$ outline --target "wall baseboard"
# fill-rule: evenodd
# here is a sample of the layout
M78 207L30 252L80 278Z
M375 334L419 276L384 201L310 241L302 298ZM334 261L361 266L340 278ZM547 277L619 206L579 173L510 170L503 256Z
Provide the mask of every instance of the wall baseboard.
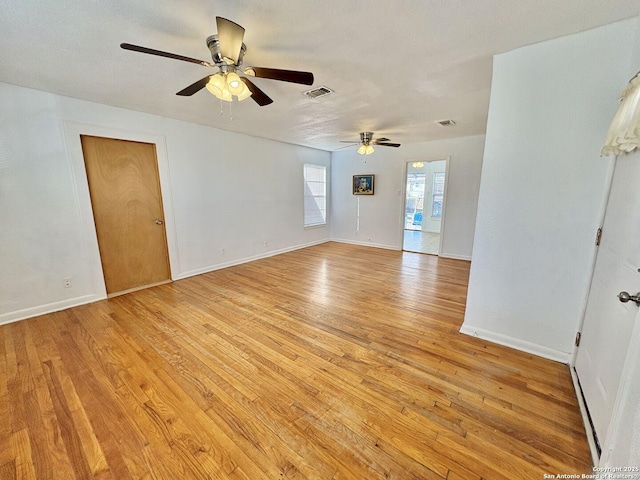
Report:
M594 466L598 466L600 461L597 450L595 439L589 418L586 405L585 405L581 391L577 375L572 365L570 365L570 371L573 384L585 430Z
M331 238L330 241L339 243L343 243L356 245L370 247L399 251L402 249L397 246L393 245L380 244L374 243L367 241L356 241L347 239Z
M0 314L0 325L8 324L29 318L63 310L73 307L95 302L101 300L106 299L107 296L92 294L37 306L11 312Z
M371 247L387 249L389 250L402 251L402 247L399 247L395 245L382 244L378 244L366 241L360 241L348 239L335 238L331 238L330 241L341 243L351 244L355 245ZM437 256L444 258L459 260L471 261L472 260L471 256L452 254L442 253Z
M493 332L480 328L475 327L471 325L463 324L460 330L461 333L472 336L521 351L561 363L569 364L571 358L571 354L546 347L519 339Z
M439 254L440 257L445 258L460 260L471 261L472 257L470 256L453 254L449 254L443 252Z
M269 257L297 250L328 242L331 241L328 239L323 239L321 240L297 245L276 250L272 250L261 254L248 257L244 257L227 262L216 264L201 268L180 273L173 276L173 280L178 280L230 267Z

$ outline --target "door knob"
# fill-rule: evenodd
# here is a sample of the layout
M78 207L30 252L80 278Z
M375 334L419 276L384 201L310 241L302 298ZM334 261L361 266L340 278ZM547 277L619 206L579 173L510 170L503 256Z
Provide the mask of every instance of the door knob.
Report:
M636 304L640 306L640 292L639 292L635 295L630 295L627 291L623 291L618 294L618 298L620 302L625 303L632 301L636 303Z
M164 222L160 219L156 219L155 222L155 224L159 225L163 225Z

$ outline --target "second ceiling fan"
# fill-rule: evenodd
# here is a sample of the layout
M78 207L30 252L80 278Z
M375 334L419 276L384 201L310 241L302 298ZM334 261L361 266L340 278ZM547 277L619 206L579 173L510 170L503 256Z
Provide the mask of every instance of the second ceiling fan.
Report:
M181 96L191 96L205 87L218 98L225 101L232 101L234 96L239 100L244 100L250 96L260 107L270 104L274 101L246 76L276 80L306 85L312 85L314 81L314 75L310 72L258 67L243 67L243 60L247 46L243 43L245 28L223 17L216 17L217 33L208 37L206 43L210 51L213 63L163 51L126 43L119 45L124 49L193 63L219 70L200 79L177 93Z
M390 139L386 138L380 138L374 141L373 138L374 132L360 132L360 142L346 141L341 141L341 143L350 143L354 145L360 144L357 153L363 155L367 155L373 153L374 151L373 145L380 146L395 147L399 147L402 145L398 143L390 143Z

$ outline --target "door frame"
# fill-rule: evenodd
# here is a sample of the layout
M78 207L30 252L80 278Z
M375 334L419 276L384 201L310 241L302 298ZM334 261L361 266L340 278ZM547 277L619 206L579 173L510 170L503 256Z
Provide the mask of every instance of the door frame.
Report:
M447 205L447 199L450 165L450 155L428 159L405 159L404 163L403 172L401 195L402 195L401 208L401 239L400 250L404 251L405 224L406 196L406 192L407 176L410 163L417 162L429 163L439 161L445 161L445 180L443 196L443 203L438 251L436 255L441 256L442 252L443 240L445 236L445 224Z
M103 298L107 298L107 294L98 243L83 153L80 135L86 135L155 144L161 195L164 213L164 223L166 235L169 263L170 279L174 280L179 264L177 237L171 192L171 187L167 149L165 136L151 133L131 131L102 126L65 121L63 125L69 157L71 161L71 174L74 180L75 192L78 202L82 228L82 238L90 265L92 289Z

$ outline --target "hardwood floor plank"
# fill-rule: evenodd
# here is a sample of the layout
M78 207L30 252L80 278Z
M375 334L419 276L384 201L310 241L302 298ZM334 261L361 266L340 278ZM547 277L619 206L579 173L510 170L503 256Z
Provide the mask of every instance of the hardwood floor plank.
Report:
M78 436L81 440L82 444L82 449L84 453L91 472L94 477L103 479L112 478L112 476L101 446L95 435L93 428L71 378L67 375L61 375L60 380L66 401L69 406L70 413L74 421L74 425L78 432Z
M30 439L36 446L38 456L42 456L45 460L43 473L36 456L34 460L38 478L73 478L74 474L62 435L44 372L46 366L43 362L48 361L57 362L58 371L61 371L60 360L55 356L50 355L48 348L43 348L40 342L44 340L41 334L42 330L38 326L38 322L34 321L27 324L29 343L29 349L33 357L32 365L40 365L36 379L36 390L25 394L25 406ZM70 391L63 387L66 398Z
M26 426L24 406L22 399L23 392L28 390L28 386L24 389L20 376L20 370L25 368L20 365L16 351L16 347L15 332L17 328L17 324L11 324L3 328L5 335L5 353L6 363L5 376L2 383L6 385L9 402L10 421L7 426L9 429L5 434L7 438L11 437L13 433L23 430Z
M37 396L34 390L30 390L24 393L23 398L25 406L25 410L29 412L26 418L26 426L31 445L33 446L32 452L33 454L32 459L36 475L38 479L48 480L53 478L53 463L51 458L52 452L47 444L47 437L46 428L43 422L43 416L40 409Z
M136 477L141 478L143 470L138 456L130 456L130 452L140 452L147 442L139 430L133 425L130 417L134 412L127 414L117 397L118 393L117 388L106 379L101 368L90 355L84 354L83 348L75 343L68 330L70 323L66 317L64 324L59 325L60 330L53 330L52 333L62 357L62 367L69 374L89 419L94 433L99 442L112 475L116 478L130 479ZM67 311L67 316L75 313ZM91 321L89 314L87 322Z
M13 480L17 479L16 474L16 470L15 461L11 461L4 464L0 464L0 478L8 480Z
M539 479L546 473L590 473L590 456L568 368L563 365L458 333L465 309L469 262L330 242L0 327L0 446L0 478L175 479L379 479L464 480Z
M37 480L36 472L32 458L32 450L27 429L25 428L12 434L9 445L12 450L15 457L14 464L15 474L15 478L21 480Z
M69 409L58 373L51 360L44 362L45 376L53 404L54 410L61 435L71 462L77 474L86 478L91 477L91 470L82 446L82 441L79 436L79 431L75 424L74 420Z
M8 365L11 361L8 356L5 344L5 335L10 330L0 328L0 441L6 444L12 432L12 405L9 393L9 367ZM13 464L14 462L10 460L7 449L0 449L0 465ZM9 469L8 465L6 468Z

